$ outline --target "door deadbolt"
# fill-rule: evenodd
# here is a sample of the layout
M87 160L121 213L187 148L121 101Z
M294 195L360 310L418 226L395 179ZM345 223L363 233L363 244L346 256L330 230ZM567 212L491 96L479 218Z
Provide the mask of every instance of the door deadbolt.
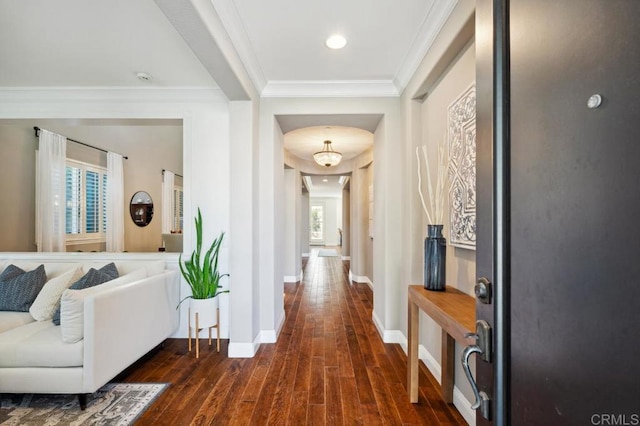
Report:
M491 283L488 279L484 277L480 277L477 281L475 285L474 290L476 297L481 303L486 304L490 304L492 297L492 288Z

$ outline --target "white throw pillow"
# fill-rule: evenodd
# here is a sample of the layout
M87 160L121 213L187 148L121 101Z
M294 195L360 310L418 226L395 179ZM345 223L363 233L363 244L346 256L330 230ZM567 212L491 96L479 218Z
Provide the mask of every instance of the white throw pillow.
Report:
M60 323L62 339L64 343L76 343L84 338L84 302L85 298L108 289L137 281L147 277L147 272L146 268L141 268L118 278L96 286L80 290L65 290L62 295L61 304Z
M83 272L82 267L78 267L47 281L29 309L31 316L37 321L50 321L52 318L60 303L61 297L64 291L69 288L72 284L83 276Z

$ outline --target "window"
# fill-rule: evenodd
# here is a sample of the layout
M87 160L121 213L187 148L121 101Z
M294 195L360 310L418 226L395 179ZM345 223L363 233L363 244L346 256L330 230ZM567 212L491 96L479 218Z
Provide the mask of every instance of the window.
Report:
M324 225L324 205L312 205L310 211L310 225L311 231L310 236L310 240L313 244L313 242L319 243L324 241L324 235L323 231Z
M172 231L183 231L183 214L184 196L184 192L182 187L174 186L173 195L173 210Z
M104 168L67 159L65 187L66 192L65 231L67 235L67 241L102 242L106 241L106 202L107 172Z

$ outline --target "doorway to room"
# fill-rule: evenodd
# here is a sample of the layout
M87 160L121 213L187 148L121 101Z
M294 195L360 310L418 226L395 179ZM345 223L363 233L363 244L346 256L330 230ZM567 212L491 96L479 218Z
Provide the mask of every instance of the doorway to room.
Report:
M320 176L316 175L303 176L304 185L308 193L308 224L307 229L301 231L308 233L310 247L316 246L341 247L342 245L345 223L343 194L349 176L333 175Z
M324 237L325 217L325 203L316 201L311 204L310 208L309 229L309 237L310 245L324 245L325 241Z

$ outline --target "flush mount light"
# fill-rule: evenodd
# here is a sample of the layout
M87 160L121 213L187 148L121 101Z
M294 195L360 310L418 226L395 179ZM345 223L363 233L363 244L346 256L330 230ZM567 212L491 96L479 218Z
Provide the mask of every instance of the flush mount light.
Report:
M138 72L136 75L136 77L140 80L144 82L151 82L152 80L151 74L150 76L149 74L142 72Z
M327 181L328 183L328 178L325 177L322 181L326 183Z
M347 43L347 42L346 38L341 35L337 34L331 36L327 39L325 43L328 48L335 49L341 49L345 47Z
M331 146L331 140L325 140L323 150L313 154L313 157L317 164L322 166L329 167L334 166L340 163L342 156L342 154L333 150Z

